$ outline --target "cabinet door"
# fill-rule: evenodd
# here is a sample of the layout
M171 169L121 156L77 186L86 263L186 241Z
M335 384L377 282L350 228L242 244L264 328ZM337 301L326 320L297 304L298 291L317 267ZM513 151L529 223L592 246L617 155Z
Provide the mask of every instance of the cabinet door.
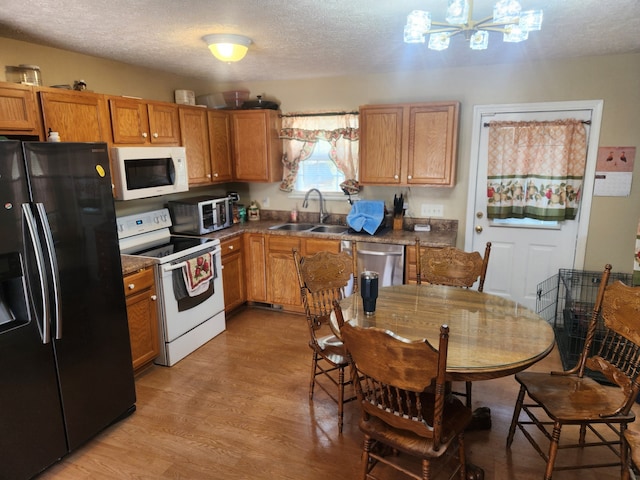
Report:
M230 118L228 113L212 110L207 112L209 142L211 162L211 179L212 183L228 182L233 180L231 145L231 135Z
M404 108L400 106L365 106L360 108L360 182L364 184L374 184L397 185L401 184L406 173L402 169L403 162Z
M110 142L109 115L104 95L87 92L64 92L57 90L39 90L45 132L50 130L59 132L62 142Z
M128 320L133 366L134 371L152 362L159 353L159 342L157 308L157 299L154 278L152 269L147 269L140 272L126 276L124 280Z
M122 98L110 98L109 103L114 144L124 144L143 145L149 143L149 122L146 104L136 99Z
M300 237L291 236L267 235L267 240L268 244L266 266L267 264L267 290L268 302L273 304L280 305L287 310L302 311L302 304L300 294L300 290L292 252L293 247L304 254L301 249L302 241Z
M282 152L281 142L279 138L280 120L276 111L270 110L249 110L232 112L233 151L235 167L235 180L241 181L270 182L280 181L282 177L281 156Z
M242 237L236 237L221 242L222 258L222 271L224 290L225 310L226 314L244 303L246 299L244 284L244 259L242 249Z
M32 87L16 84L3 84L0 85L0 132L4 132L16 134L40 135L41 131L35 93Z
M192 108L186 107L180 107L179 111L181 138L181 143L185 147L188 161L189 184L207 184L211 183L210 149L208 137L207 114L206 110L196 107Z
M246 293L248 301L263 302L267 302L267 283L265 259L265 239L263 234L249 234L245 233L243 240L244 244L243 248L246 260L245 265Z
M179 114L177 105L165 103L148 102L147 105L147 112L149 125L150 143L156 145L179 145L180 141L180 125Z
M441 104L409 106L409 113L408 164L407 169L407 184L442 186L453 186L455 179L455 171L457 151L458 109L458 103L443 103Z

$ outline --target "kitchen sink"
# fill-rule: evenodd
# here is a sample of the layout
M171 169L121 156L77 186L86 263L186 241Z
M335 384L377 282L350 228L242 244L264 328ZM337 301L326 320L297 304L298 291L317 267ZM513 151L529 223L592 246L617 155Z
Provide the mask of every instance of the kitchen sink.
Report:
M287 231L305 231L310 230L316 226L315 224L297 223L286 223L284 224L276 225L269 228L270 230Z
M310 232L315 233L325 233L340 234L344 233L348 231L349 227L340 225L319 225L311 229Z
M300 223L286 223L284 224L275 225L269 228L270 230L283 231L292 231L316 233L341 234L348 231L349 227L342 225L332 225Z

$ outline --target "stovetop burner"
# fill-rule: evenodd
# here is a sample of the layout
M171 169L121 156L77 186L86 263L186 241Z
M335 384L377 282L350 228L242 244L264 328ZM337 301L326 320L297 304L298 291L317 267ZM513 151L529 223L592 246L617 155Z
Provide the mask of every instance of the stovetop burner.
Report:
M180 235L174 235L170 234L171 220L168 209L161 209L117 218L117 223L120 249L122 254L145 257L154 259L159 263L166 263L185 258L198 253L215 249L220 243L218 239Z

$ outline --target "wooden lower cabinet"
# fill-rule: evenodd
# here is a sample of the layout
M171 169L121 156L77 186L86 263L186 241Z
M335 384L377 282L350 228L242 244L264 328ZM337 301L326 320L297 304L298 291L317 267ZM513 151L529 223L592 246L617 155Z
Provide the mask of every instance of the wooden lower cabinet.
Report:
M300 253L304 255L302 247L305 239L301 237L272 235L267 235L266 271L267 279L267 289L268 303L282 306L284 310L302 311L302 305L298 280L292 253L293 248L296 248Z
M290 236L267 235L266 265L267 293L268 303L281 306L285 311L303 312L303 307L300 295L300 290L292 251L295 247L302 256L311 255L320 251L330 251L336 253L340 251L340 241L331 239L309 238Z
M238 236L230 239L221 241L221 248L222 274L224 290L225 313L228 313L245 303L246 299L244 275L245 275L244 260L242 245L242 237Z
M138 372L148 365L157 357L160 352L158 324L157 299L153 268L149 267L137 272L124 276L124 288L126 299L128 322L134 373Z

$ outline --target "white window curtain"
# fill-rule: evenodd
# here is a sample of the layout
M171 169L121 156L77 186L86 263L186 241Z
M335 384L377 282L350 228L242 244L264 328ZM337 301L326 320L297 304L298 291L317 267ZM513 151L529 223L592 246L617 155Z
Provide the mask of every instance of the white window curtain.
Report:
M289 114L283 118L280 137L283 141L283 156L282 161L284 169L280 190L288 192L293 190L300 162L311 156L318 141L323 140L329 142L331 146L329 156L335 163L337 167L345 176L345 184L357 186L358 172L359 146L359 130L358 115L353 113L339 114L317 114L301 113L299 114Z

